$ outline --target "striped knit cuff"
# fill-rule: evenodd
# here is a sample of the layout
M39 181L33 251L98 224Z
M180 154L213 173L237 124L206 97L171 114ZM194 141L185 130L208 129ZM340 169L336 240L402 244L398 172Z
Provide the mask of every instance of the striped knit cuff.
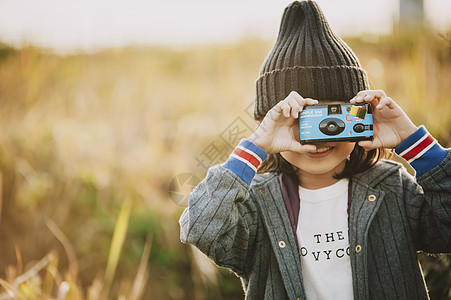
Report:
M253 143L246 139L242 139L239 145L235 149L229 157L227 161L222 166L232 171L246 183L250 185L251 182L256 173L259 166L269 155L262 149Z
M402 157L415 169L417 177L427 172L437 166L447 155L448 151L441 147L438 143L429 133L424 126L420 126L418 130L410 136L395 148L395 153Z

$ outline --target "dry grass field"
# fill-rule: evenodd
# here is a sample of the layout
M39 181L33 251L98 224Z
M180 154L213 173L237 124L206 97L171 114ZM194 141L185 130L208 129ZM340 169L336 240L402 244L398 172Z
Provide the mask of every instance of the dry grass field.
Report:
M163 47L109 49L100 52L57 55L47 50L30 47L15 49L5 45L0 45L0 244L0 299L239 299L243 297L239 281L227 271L217 269L191 248L180 243L178 219L183 209L184 197L209 166L224 159L237 139L248 135L256 126L251 116L255 82L261 64L273 43L249 38L235 44L203 46L176 49ZM356 52L363 66L369 73L372 87L383 90L401 105L417 125L424 124L444 146L451 147L451 39L433 32L411 34L405 33L370 39L345 39ZM449 256L433 258L421 256L432 294L443 299L451 296L451 273Z

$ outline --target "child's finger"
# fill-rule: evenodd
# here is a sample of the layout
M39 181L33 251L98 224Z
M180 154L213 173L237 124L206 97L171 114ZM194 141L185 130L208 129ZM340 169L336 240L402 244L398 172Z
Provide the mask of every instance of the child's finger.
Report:
M358 145L364 148L364 149L368 151L374 149L378 147L373 143L375 142L371 141L361 141L357 143L360 144Z
M291 117L296 118L298 117L298 114L301 109L302 111L302 105L301 105L298 103L303 101L301 100L300 100L295 97L289 97L291 98L287 98L288 105L290 106L291 110Z
M379 98L373 93L369 93L367 94L363 97L364 102L365 101L368 102L373 100L374 99Z
M376 107L378 109L383 109L385 107L389 107L387 108L394 109L396 107L396 103L389 97L386 97L382 99Z
M386 97L386 95L384 91L382 90L373 90L374 94L374 97L378 98L382 98Z
M303 98L295 100L298 102L292 108L292 115L294 118L298 118L299 114L304 108L305 106L318 104L318 101L310 98Z
M304 98L303 101L304 99L304 104L301 106L309 105L313 105L318 104L318 100L316 100L309 98Z
M317 146L308 144L303 145L298 142L293 145L293 147L289 150L299 152L304 152L315 151Z
M302 111L303 107L307 105L313 105L318 103L318 101L313 99L308 98L304 98L296 92L292 91L285 99L279 102L276 106L276 112L282 113L284 117L289 117L298 118L299 112Z
M294 107L292 107L291 113L291 117L296 118L294 119L298 118L299 114L299 113L302 109L302 106L298 106L298 105Z
M362 92L364 91L360 92L349 101L352 103L359 103L364 102L364 99L363 99L366 94L365 94Z
M291 92L285 99L281 101L277 104L279 107L278 112L282 112L283 116L286 117L290 117L292 111L292 107L296 107L297 105L297 98L302 98L299 94L295 92Z
M289 107L285 98L285 100L280 101L275 107L275 111L278 113L280 113L285 116L286 111L289 111Z
M362 102L365 100L363 100L366 95L368 94L366 93L370 91L368 90L365 90L358 92L355 96L350 102L354 103L357 102Z
M288 117L289 115L289 107L286 103L285 100L282 100L271 109L267 114L271 119L276 120L283 116L286 116L286 111L288 111Z
M291 117L296 118L297 118L299 113L302 109L304 105L304 99L300 94L295 91L292 91L286 99L287 99L291 107Z
M281 104L281 106L283 111L283 115L286 117L290 117L290 114L291 108L287 101L283 101Z
M281 101L275 105L273 109L277 112L283 112L283 110L282 106L283 100Z
M358 92L356 96L352 99L350 101L351 103L370 102L375 99L379 99L384 97L386 96L384 91L382 90L364 90L359 92Z
M297 118L300 111L302 111L303 107L306 105L311 105L319 103L317 102L319 101L308 98L304 98L296 92L292 91L287 97L284 101L288 103L288 104L291 108L291 117L296 118Z

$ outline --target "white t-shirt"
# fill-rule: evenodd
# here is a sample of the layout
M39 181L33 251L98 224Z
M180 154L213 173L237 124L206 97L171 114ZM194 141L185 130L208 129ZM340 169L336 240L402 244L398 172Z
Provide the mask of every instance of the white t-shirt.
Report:
M347 213L348 191L349 179L343 179L328 187L315 190L310 190L299 187L300 205L299 220L297 228L297 235L300 251L303 278L307 299L353 299L353 293L348 232L348 217Z

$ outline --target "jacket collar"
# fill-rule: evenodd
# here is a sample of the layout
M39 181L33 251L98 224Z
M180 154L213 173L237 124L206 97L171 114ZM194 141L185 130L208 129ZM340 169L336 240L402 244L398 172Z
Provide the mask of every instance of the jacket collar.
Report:
M298 249L284 202L277 174L270 174L268 175L262 175L255 177L251 188L251 192L261 213L264 226L270 240L273 251L278 263L279 268L284 284L289 299L305 298L305 294L303 286L301 267Z
M374 165L369 169L363 172L357 174L352 177L352 179L362 185L370 187L375 187L386 178L397 172L402 166L398 163L384 159Z

